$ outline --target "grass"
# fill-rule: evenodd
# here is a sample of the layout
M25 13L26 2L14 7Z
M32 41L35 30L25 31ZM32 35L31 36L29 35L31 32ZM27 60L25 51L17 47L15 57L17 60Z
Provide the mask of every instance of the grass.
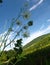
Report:
M31 41L31 42L27 44L26 46L23 47L23 51L22 54L20 55L20 58L18 61L15 65L50 65L50 34L46 34L46 35L41 36ZM15 62L14 59L12 61L9 61L9 64L8 65L12 65L10 62ZM2 59L7 60L6 56ZM7 64L5 64L5 62L2 65L7 65ZM14 51L11 51L11 53L14 53ZM14 55L11 54L14 57ZM4 59L5 57L6 59ZM10 56L10 53L9 53ZM8 52L7 52L8 53ZM9 59L10 60L10 59ZM1 64L0 64L1 65Z
M23 51L23 53L25 55L29 54L29 53L31 53L37 50L39 50L48 46L50 46L50 34L49 35L45 35L41 37L42 36L38 37L38 40L39 38L42 39L38 41L38 42L36 41L36 43L33 42L35 40L31 41L29 44L32 44L29 46L27 45L25 47ZM36 40L36 39L35 39Z
M22 60L18 62L17 65L50 65L50 46L48 46L42 49L38 50L37 50L34 52L30 53L26 55L25 54L25 58L21 59Z
M20 59L22 60L18 62L17 65L50 65L50 34L46 34L48 35L43 35L41 38L41 36L32 41L24 47L22 55L23 57L23 59ZM35 41L36 39L37 41ZM37 40L37 39L38 39L39 40Z

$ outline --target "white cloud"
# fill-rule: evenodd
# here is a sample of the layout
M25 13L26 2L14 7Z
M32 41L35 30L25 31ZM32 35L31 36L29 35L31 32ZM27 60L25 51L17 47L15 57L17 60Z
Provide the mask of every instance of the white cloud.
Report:
M45 26L43 23L42 26L41 25L40 30L42 30Z
M49 26L45 29L41 29L40 31L40 29L32 34L31 34L29 38L23 40L23 45L25 45L34 39L44 34L46 34L50 32L50 26ZM5 50L13 49L14 46L12 42L11 48L9 44L8 48L7 46ZM9 43L11 41L8 39L7 43ZM43 28L42 25L41 28ZM4 32L3 34L5 34ZM11 38L11 35L10 36Z
M43 0L41 0L36 4L34 5L28 10L31 11L33 10L43 2Z
M6 30L4 33L0 34L0 42L1 50L2 50L4 46L4 42L2 40L4 39L4 35L8 32ZM8 37L8 39L6 43L6 45L10 43L10 39L11 41L13 39L13 35L16 35L12 33L14 32L12 32ZM7 50L12 49L13 45L12 47L13 42L11 45L11 48L9 44L9 46L5 48ZM1 47L1 45L2 45L2 46Z
M34 39L42 35L46 34L50 32L50 26L49 26L45 29L36 31L36 32L32 34L29 38L25 40L23 45L25 45Z
M46 20L49 22L50 22L50 19Z

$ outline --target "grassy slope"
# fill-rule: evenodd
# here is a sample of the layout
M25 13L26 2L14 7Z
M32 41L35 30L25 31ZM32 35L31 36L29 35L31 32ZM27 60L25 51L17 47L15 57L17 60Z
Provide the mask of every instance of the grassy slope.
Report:
M28 54L23 57L24 58L20 60L16 65L50 65L50 46L49 46L47 47L46 47L42 49L36 51Z
M50 34L46 34L46 35L41 36L35 39L29 43L25 46L24 45L23 52L21 55L21 58L17 64L15 65L50 65ZM44 60L44 61L43 62L43 60Z
M24 48L26 48L34 44L35 43L36 43L42 40L46 37L50 36L50 33L43 35L36 38L29 43L24 46Z
M16 64L19 65L50 65L50 34L46 34L46 35L41 36L32 41L24 47L23 54L22 52L23 59Z
M45 34L47 35L43 35L35 39L29 43L25 46L24 45L24 49L23 54L28 54L33 52L39 49L45 48L46 46L50 46L50 34Z

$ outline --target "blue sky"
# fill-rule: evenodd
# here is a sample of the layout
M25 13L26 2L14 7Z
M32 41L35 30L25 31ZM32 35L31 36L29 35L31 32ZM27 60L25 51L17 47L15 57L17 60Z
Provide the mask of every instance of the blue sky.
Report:
M40 0L4 0L2 4L0 4L0 33L3 33L5 30L6 32L7 27L9 27L9 26L11 22L12 21L9 21L7 20L11 20L12 18L16 18L18 14L18 13L20 10L20 9L25 2L28 1L30 5L30 8L38 3ZM36 8L31 10L32 17L30 18L34 21L34 25L32 31L36 32L34 31L38 30L43 24L45 25L44 29L45 28L50 24L50 22L47 22L48 19L50 19L50 0L42 0L43 2L39 4ZM4 29L4 24L6 24L6 27L5 25L6 28L4 30L3 27ZM6 21L8 21L9 22L5 23L5 22ZM8 24L9 24L9 25L8 26Z
M12 18L16 18L18 14L18 13L20 10L20 9L25 2L27 1L30 5L29 9L28 9L31 13L31 18L30 19L34 21L34 25L30 28L30 32L31 34L27 41L26 41L27 43L29 39L30 41L35 38L39 36L50 32L50 0L3 0L3 2L4 3L0 4L0 34L4 33L8 28L11 23L11 20ZM9 19L10 21L8 21ZM33 38L32 36L33 34ZM31 36L31 40L30 38ZM7 22L6 23L6 21L7 21ZM25 22L25 21L24 20L24 22ZM6 26L5 27L5 25L6 25ZM35 37L35 35L36 35L36 36Z

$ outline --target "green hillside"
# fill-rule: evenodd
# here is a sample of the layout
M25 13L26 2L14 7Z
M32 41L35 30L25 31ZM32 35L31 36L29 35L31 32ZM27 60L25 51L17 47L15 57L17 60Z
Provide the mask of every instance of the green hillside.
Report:
M44 35L39 37L35 39L29 43L25 46L24 45L23 54L22 52L23 59L20 59L22 60L18 62L17 65L50 65L50 34L46 34Z
M50 33L43 35L36 38L29 43L24 46L24 48L26 48L31 45L40 41L44 39L44 38L49 36L50 38Z
M50 65L50 46L49 46L47 47L46 47L42 49L36 51L28 54L23 57L16 65Z
M27 45L23 47L23 51L22 54L19 57L21 58L18 61L15 65L50 65L50 34L46 34L41 36L31 41L30 43L29 43ZM4 61L8 59L8 57L10 58L11 57L12 60L9 59L8 61L5 62L3 62L3 64L2 65L7 65L8 62L8 65L12 65L10 62L14 63L16 61L14 59L15 52L13 50L8 51L4 53L6 55L4 55L2 61L4 60ZM7 56L9 56L7 57Z
M29 43L25 46L24 45L24 49L23 54L26 54L31 53L37 50L44 48L48 46L50 46L50 34L46 34L44 35L43 35L35 39Z

